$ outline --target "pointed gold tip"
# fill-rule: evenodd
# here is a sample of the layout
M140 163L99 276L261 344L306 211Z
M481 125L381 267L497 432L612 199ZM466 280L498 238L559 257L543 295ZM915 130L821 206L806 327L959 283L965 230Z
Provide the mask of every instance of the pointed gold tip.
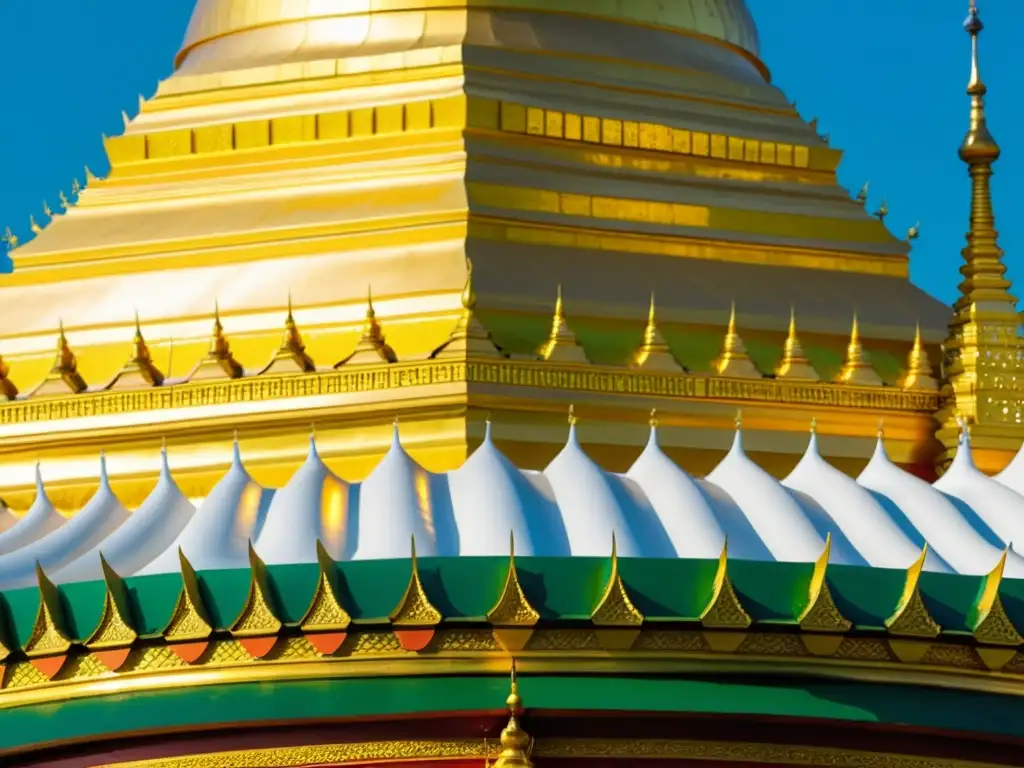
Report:
M577 421L577 417L575 413L574 405L570 403L568 410L568 422L570 426L576 425Z
M734 422L736 430L741 430L743 425L742 409L737 409Z
M649 416L649 425L652 429L659 427L659 421L658 416L657 409L652 409Z

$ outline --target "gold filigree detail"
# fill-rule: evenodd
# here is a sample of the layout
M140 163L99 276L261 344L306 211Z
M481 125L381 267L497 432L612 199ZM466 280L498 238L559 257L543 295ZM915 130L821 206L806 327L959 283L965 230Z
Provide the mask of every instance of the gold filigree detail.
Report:
M700 653L709 652L710 648L702 633L689 631L647 631L642 632L632 647L632 650L656 652L689 652Z
M143 673L185 668L189 665L165 645L152 645L142 648L134 649L122 668L120 673L135 672Z
M870 638L843 638L835 655L836 658L866 661L895 661L895 657L890 648L884 641Z
M702 625L707 628L726 629L746 629L752 623L752 619L743 607L728 575L728 542L726 541L721 552L711 597L700 617Z
M335 583L336 575L335 564L323 546L322 542L317 540L317 554L320 571L320 577L317 590L306 613L300 624L303 631L311 631L346 630L351 623L351 618L338 599Z
M583 650L600 650L600 645L597 636L593 631L587 631L571 629L561 630L539 630L531 637L526 649L530 651L560 651Z
M264 659L268 661L281 660L297 661L310 660L321 660L321 655L304 636L290 636L277 643Z
M816 562L809 584L809 599L806 607L798 619L801 629L809 631L845 633L852 627L852 623L842 615L831 594L827 581L826 575L831 549L831 532L827 536L823 553Z
M808 651L797 635L778 633L753 633L745 638L736 653L754 655L786 656L795 657L808 655Z
M434 651L485 652L502 650L502 646L495 640L493 633L487 630L452 630L439 633L432 641L430 649Z
M199 588L197 574L179 547L179 559L183 586L171 618L162 634L167 640L183 642L207 639L212 633L212 625L208 619L204 603Z
M242 644L235 640L220 640L212 643L200 660L200 664L219 665L235 665L251 663L255 661L252 655L248 653Z
M973 606L969 623L975 638L979 642L988 644L1014 647L1021 645L1024 641L1005 611L999 592L1009 548L1003 553L995 568L984 578L978 597Z
M271 593L267 580L265 566L249 542L249 558L252 575L246 604L241 613L231 627L231 634L237 637L253 637L275 635L281 630L282 623L276 616L271 603Z
M401 627L426 627L435 626L441 622L443 616L431 603L424 589L420 578L415 548L415 539L413 539L411 553L411 574L409 582L403 597L389 617L393 625Z
M946 644L931 644L920 660L922 664L932 664L940 666L970 669L981 669L985 668L980 658L974 649L966 646Z
M826 765L847 768L997 768L994 764L955 759L881 753L841 748L747 742L662 739L564 739L537 739L531 757L535 759L664 759L682 761L710 761L732 764L784 765L813 767ZM297 768L301 766L405 761L410 762L459 759L480 761L497 756L499 745L492 744L487 747L482 739L459 740L412 740L341 743L267 748L150 759L109 764L104 768Z
M106 590L103 615L96 629L85 643L89 648L97 650L126 647L132 644L138 637L137 633L129 623L130 609L122 579L109 565L101 553L100 557L101 567L106 585Z
M598 603L591 616L591 620L596 626L605 627L637 627L643 624L644 618L643 614L634 606L619 572L619 568L616 541L613 533L610 569L610 574L601 599Z
M907 637L933 638L939 635L941 628L929 613L920 593L919 583L929 548L926 543L918 560L913 563L908 570L902 595L893 614L884 623L892 635Z
M63 613L57 588L44 573L42 567L37 564L36 570L40 600L40 605L32 632L24 649L26 654L31 658L68 653L72 643L62 629L63 621Z
M507 575L501 596L498 601L487 615L488 622L496 626L514 626L531 627L536 625L540 618L540 614L530 603L521 586L515 561L514 533L510 537L510 557Z
M65 681L90 679L104 677L110 677L114 674L93 655L88 653L80 653L71 657L66 665L62 667L55 680Z
M348 655L401 654L410 653L403 649L397 637L391 632L384 633L378 632L360 632L346 640L342 650L346 650Z
M42 686L50 683L49 679L30 662L24 661L8 665L4 683L4 689L14 689L32 686Z

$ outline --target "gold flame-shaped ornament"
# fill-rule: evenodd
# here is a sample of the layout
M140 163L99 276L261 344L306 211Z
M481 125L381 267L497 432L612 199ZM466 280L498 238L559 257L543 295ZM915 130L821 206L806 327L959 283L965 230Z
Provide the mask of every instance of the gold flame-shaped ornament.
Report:
M762 375L751 359L737 330L735 301L731 306L727 331L723 343L722 352L712 365L715 372L720 376L734 378L762 378Z
M860 338L858 317L855 311L853 318L850 337L845 360L842 368L836 379L837 383L860 386L882 386L883 382L873 367L871 362L865 353Z
M565 317L562 288L560 283L557 289L556 303L550 332L547 340L542 344L537 353L539 357L547 361L585 364L590 363L585 351L570 328Z
M682 373L686 370L675 357L662 335L657 325L655 307L655 296L652 291L651 295L647 321L641 345L634 353L630 362L631 367L646 370L673 373Z
M336 364L335 369L345 365L393 363L397 362L397 357L393 349L387 344L381 325L377 319L372 297L372 292L368 288L367 306L362 335L352 352Z
M900 382L901 388L933 391L938 390L939 384L933 373L931 363L925 350L922 341L920 326L919 323L916 327L913 345L908 358L908 367Z
M805 354L797 334L795 308L791 307L791 313L788 331L783 350L783 356L775 370L776 378L781 379L803 381L819 381L820 377Z

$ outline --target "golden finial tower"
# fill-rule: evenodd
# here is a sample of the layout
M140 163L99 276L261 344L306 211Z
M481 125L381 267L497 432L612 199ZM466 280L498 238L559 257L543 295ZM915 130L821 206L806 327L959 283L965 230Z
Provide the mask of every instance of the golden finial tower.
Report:
M142 333L138 314L136 311L135 320L135 332L133 340L132 353L127 363L108 385L108 389L136 389L146 387L163 385L164 375L154 364L150 351Z
M529 755L532 750L532 739L520 726L518 722L518 715L522 710L522 700L519 694L515 662L513 662L510 685L510 693L506 701L509 712L509 721L502 733L500 739L502 750L494 764L494 768L532 768L532 762Z
M899 384L905 389L913 389L933 391L939 388L939 384L933 375L932 366L922 342L920 326L916 327L913 346L908 358L907 369Z
M55 360L49 373L41 384L34 390L33 394L38 395L73 393L79 393L85 391L88 385L77 369L77 359L70 346L64 330L63 320L59 324L59 330Z
M243 368L234 357L228 340L224 332L219 310L219 302L215 302L215 308L214 321L209 350L206 356L198 363L189 376L189 381L219 378L239 378L243 373Z
M307 373L315 371L316 367L311 357L307 354L305 345L293 315L292 298L289 292L287 314L285 322L285 330L281 346L263 372L292 373Z
M970 224L960 272L963 277L945 342L943 403L937 415L940 425L938 437L946 449L936 461L940 468L948 464L956 450L959 432L956 422L957 414L974 427L975 458L980 467L990 470L1001 469L1020 442L1019 430L1024 411L1024 363L1019 356L1022 342L1018 331L1020 319L998 242L991 193L992 166L1000 156L1000 148L988 127L985 102L987 91L981 72L979 58L979 35L984 29L975 0L971 1L964 27L972 42L971 73L967 91L971 101L969 129L959 149L959 157L967 165L971 183Z

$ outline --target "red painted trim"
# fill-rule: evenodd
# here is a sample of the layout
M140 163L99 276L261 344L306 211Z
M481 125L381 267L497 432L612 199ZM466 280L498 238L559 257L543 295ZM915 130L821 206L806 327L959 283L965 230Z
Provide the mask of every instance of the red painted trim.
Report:
M238 638L238 641L248 653L257 659L265 658L277 643L278 635L267 637Z
M305 634L306 638L315 649L321 654L326 656L331 655L338 651L343 643L347 636L347 632L342 631L340 632L332 632L310 633Z
M403 649L407 651L417 652L425 649L435 634L435 629L409 629L407 630L395 629L394 633Z
M34 659L30 659L31 664L48 679L52 680L64 665L68 657L67 655L56 656Z
M124 648L93 652L102 664L107 667L110 671L115 672L123 666L127 660L131 651L130 647Z
M170 650L188 664L193 664L201 657L209 645L209 640L204 640L200 641L183 643L173 643L169 644Z

